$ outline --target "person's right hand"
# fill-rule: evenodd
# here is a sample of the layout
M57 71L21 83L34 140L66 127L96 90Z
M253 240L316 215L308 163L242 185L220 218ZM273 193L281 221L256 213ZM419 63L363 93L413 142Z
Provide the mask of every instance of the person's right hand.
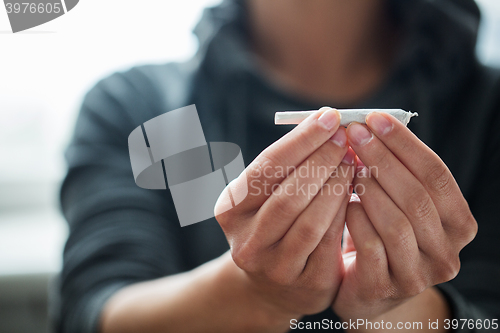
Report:
M346 128L339 127L340 115L336 110L323 109L308 118L286 135L263 151L245 170L243 174L228 185L220 197L215 208L215 215L228 240L234 262L245 274L253 291L261 296L263 300L282 313L294 316L317 313L329 307L334 299L342 278L343 266L341 242L346 210L351 192L351 184L354 173L354 152L346 147ZM222 211L246 185L249 193L242 202L228 211Z

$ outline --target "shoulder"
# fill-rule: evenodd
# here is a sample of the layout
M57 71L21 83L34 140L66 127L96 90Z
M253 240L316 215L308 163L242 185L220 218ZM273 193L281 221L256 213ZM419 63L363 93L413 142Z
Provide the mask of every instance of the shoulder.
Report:
M125 71L116 72L100 80L85 96L81 111L98 113L102 117L111 117L119 115L121 119L130 121L132 125L137 126L150 119L169 110L176 108L188 98L191 88L191 79L195 69L188 63L167 63L160 64L135 66Z
M106 156L103 152L105 146L117 148L122 152L126 152L128 135L136 128L146 121L166 112L178 108L174 103L184 103L183 99L190 94L191 87L188 82L192 72L186 69L185 64L167 63L168 64L136 66L125 71L114 73L96 83L88 92L83 99L75 126L72 138L66 151L66 157L70 165L80 165L89 161L88 156ZM108 157L114 155L107 152Z

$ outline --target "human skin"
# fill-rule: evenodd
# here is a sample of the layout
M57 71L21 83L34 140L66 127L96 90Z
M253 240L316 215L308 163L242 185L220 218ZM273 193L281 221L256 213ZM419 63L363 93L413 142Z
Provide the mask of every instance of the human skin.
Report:
M355 123L350 125L347 130L350 145L366 166L360 165L353 186L363 185L363 194L348 205L346 224L349 231L344 253L355 251L355 259L346 264L344 277L333 305L334 310L342 319L367 318L396 322L401 320L426 322L449 317L450 313L446 302L433 286L451 280L458 274L460 267L459 253L477 234L477 224L458 186L449 170L439 157L404 126L392 116L373 112L367 118L367 126ZM367 166L376 171L369 174Z
M249 195L236 207L217 216L231 246L231 253L189 272L127 287L112 298L104 312L103 332L157 332L174 328L178 331L232 332L237 331L278 332L287 331L291 319L300 319L303 315L322 311L330 305L343 320L361 318L386 322L442 320L449 316L448 305L432 285L452 279L458 271L460 249L474 237L477 226L457 186L448 170L436 155L395 119L386 118L392 125L392 129L363 143L355 123L346 130L338 127L337 112L326 128L321 122L324 111L319 111L268 148L247 167L244 177L239 177L228 186L219 199L218 205L222 205L251 181L258 180L262 183L288 185L342 183L351 179L329 178L327 174L301 177L297 170L303 165L336 165L348 171L339 174L350 175L349 168L355 169L354 156L346 145L346 139L366 163L385 171L372 178L358 174L353 181L354 185L363 184L366 189L359 201L348 202L350 191L338 194L327 192L310 197L291 190L298 195L271 194ZM276 170L289 165L298 167L286 176L272 178ZM345 220L349 229L343 250L340 243ZM356 251L354 260L341 257ZM399 209L389 195L405 208ZM366 122L374 127L373 115ZM411 172L404 164L410 164ZM196 320L190 320L196 314Z
M304 121L292 131L267 148L245 169L244 173L230 184L221 195L215 208L215 214L228 239L231 253L189 272L126 287L113 296L107 304L102 317L102 332L155 332L171 330L178 332L202 331L207 332L282 332L288 330L290 320L321 311L331 306L342 280L343 268L341 242L346 210L350 195L350 185L354 174L355 162L353 150L348 150L346 128L339 128L340 114L335 110L321 110ZM231 201L229 192L236 195L241 188L250 186L250 182L263 189L266 184L278 184L289 189L287 192L251 192L235 208L221 213L219 208ZM344 191L328 191L316 193L302 192L297 188L310 188L311 183L318 189L325 185L341 184ZM312 165L323 172L301 174L300 170ZM340 170L338 177L329 177L336 170ZM274 171L288 169L287 175Z
M344 319L366 316L375 320L410 321L450 317L449 307L442 295L431 286L451 278L457 272L458 252L475 234L476 224L456 184L440 159L408 130L395 125L389 133L377 134L364 145L355 142L360 129L353 125L347 129L348 143L364 163L394 176L400 182L392 182L380 172L381 178L354 178L353 183L366 186L367 191L360 201L347 204L350 195L327 197L321 194L312 199L296 196L250 196L234 209L217 216L231 247L231 252L189 272L128 286L117 292L107 303L102 313L101 332L236 332L283 332L289 330L289 320L332 307ZM253 50L269 78L288 91L313 100L352 102L365 98L378 88L389 70L397 40L385 16L382 0L335 1L331 0L250 0L249 6ZM308 158L316 158L333 167L354 168L352 151L329 140L336 133L340 133L335 140L341 142L346 132L337 125L328 130L318 121L324 110L304 122L264 151L246 170L250 176L267 166L298 166ZM228 191L237 192L243 179L231 183L220 201L228 200ZM351 233L346 235L346 247L341 250L340 241L345 220ZM413 172L413 163L404 158L427 161L428 165ZM293 184L298 176L291 174L282 179L266 180ZM323 177L298 180L320 184L327 180ZM390 228L380 222L386 217L380 214L390 214ZM374 118L368 117L368 128L375 133ZM357 256L344 259L342 255L354 251ZM425 250L414 247L425 243ZM350 155L341 163L348 150Z
M235 264L246 273L255 288L270 304L294 317L320 312L329 307L333 301L342 279L343 266L342 251L340 246L345 220L346 207L350 196L350 187L343 184L351 184L354 173L354 156L352 152L348 153L346 133L344 128L339 128L340 114L335 110L321 111L307 119L304 128L299 125L297 132L292 132L262 152L247 168L244 173L245 177L240 177L231 183L221 195L215 207L216 217L227 237ZM268 195L262 191L250 192L242 202L229 211L219 214L219 208L230 201L230 193L234 196L243 188L248 187L249 183L262 187L267 184L280 186ZM326 117L334 117L335 127L325 133L323 126L316 126ZM337 188L340 184L342 191L327 190L312 194L309 189L318 190L323 187L330 189ZM284 167L291 172L283 176L280 171ZM339 169L338 176L332 176L335 168ZM328 134L336 134L328 140Z
M368 97L376 91L387 77L393 63L399 42L398 30L387 13L386 0L355 0L351 1L327 0L313 0L309 1L295 0L253 0L247 2L249 11L250 35L254 52L267 77L273 82L287 91L312 101L323 101L327 104L338 105L350 105Z

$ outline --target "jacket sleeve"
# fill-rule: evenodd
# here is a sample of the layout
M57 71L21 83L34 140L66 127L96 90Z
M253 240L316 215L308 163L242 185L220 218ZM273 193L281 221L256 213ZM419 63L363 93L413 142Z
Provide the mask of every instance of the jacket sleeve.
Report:
M132 283L157 278L182 271L181 255L176 234L180 228L169 191L144 190L135 184L128 153L128 136L132 130L147 120L161 113L162 104L160 96L156 95L154 85L141 70L133 69L128 72L115 74L98 83L85 97L77 121L73 139L66 152L66 157L69 169L60 192L62 210L68 222L70 232L64 251L63 268L58 280L58 308L56 312L55 326L57 332L97 332L101 309L110 296L122 287Z

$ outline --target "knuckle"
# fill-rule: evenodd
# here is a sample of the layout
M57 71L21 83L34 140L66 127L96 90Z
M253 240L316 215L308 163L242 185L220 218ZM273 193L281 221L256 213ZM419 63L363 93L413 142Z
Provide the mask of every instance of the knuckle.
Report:
M460 270L461 265L460 260L458 255L454 255L448 254L441 259L436 266L437 270L435 274L437 279L436 283L442 283L447 282L454 279L458 274Z
M238 220L238 216L235 211L231 209L225 210L224 208L220 208L220 205L224 205L224 203L221 204L221 199L218 199L217 204L214 209L214 214L215 218L221 227L224 231L224 232L228 232L232 229L233 223L237 218ZM222 200L226 201L225 200L229 201L230 199L228 195L227 198L222 199Z
M410 218L418 221L421 220L427 220L431 218L434 212L434 204L431 198L428 194L424 189L418 189L408 202L407 207L407 214L409 214Z
M467 211L463 231L465 244L467 244L471 242L476 236L478 232L478 224L474 217L470 211Z
M226 212L226 214L217 214L217 211L214 212L215 218L223 230L226 230L227 226L228 227L230 219L228 217L228 213L230 212Z
M332 149L326 149L327 147L323 148L325 149L320 149L318 152L319 161L318 165L323 165L327 167L335 167L339 165L341 161L340 162L339 156L331 152L336 148ZM325 171L333 171L333 169L328 169ZM329 146L336 147L333 143Z
M285 195L282 192L281 195L277 195L273 203L273 210L278 216L286 218L295 218L297 209L303 205L298 195Z
M228 218L223 214L216 218L224 234L228 240L231 239L234 234L238 232L238 229L234 226L236 226L236 223L232 223L235 221Z
M268 170L271 169L271 171L275 169L277 164L271 157L264 154L261 154L252 164L250 168L248 168L247 180L250 182L256 180L262 182L268 178Z
M389 151L386 147L386 149L379 149L379 151L374 156L374 160L372 164L370 164L376 166L376 168L382 171L388 168L389 166L388 161L390 160L389 157Z
M341 244L343 235L342 231L338 232L332 232L331 233L329 229L325 229L321 230L321 241L319 245L329 248L336 245L337 244ZM325 226L325 228L329 228L329 226Z
M296 147L297 151L304 152L310 152L306 155L308 155L320 147L322 143L319 139L318 135L313 134L309 131L313 128L309 128L300 130L294 135L293 142L293 146Z
M362 253L366 256L368 256L371 260L376 261L378 261L384 259L386 255L384 245L381 239L377 238L373 238L365 241L360 245L358 246L357 251L363 252Z
M236 207L227 210L223 208L223 213L218 212L218 208L215 206L214 212L215 218L218 223L226 236L230 236L241 231L250 221L256 217L256 212L252 211L245 211L241 209L236 209Z
M390 225L387 229L387 233L388 237L394 244L398 244L399 246L409 244L413 236L414 236L412 227L409 223L400 222L394 223Z
M476 236L478 232L478 224L474 217L471 216L467 225L468 225L468 232L466 236L466 242L467 244L471 242Z
M452 191L452 187L453 179L450 172L445 166L440 163L435 163L429 167L425 181L430 191L444 197L450 195Z
M312 242L317 242L322 237L323 233L323 231L315 225L311 223L304 223L298 227L298 233L299 241L303 242L304 244L308 244Z
M234 263L241 269L249 273L253 273L257 271L258 264L257 263L258 256L257 252L254 247L248 244L233 246L231 249L231 253Z
M413 151L415 148L415 143L406 135L400 135L396 138L398 139L398 143L400 147L400 151Z
M470 243L476 236L478 232L478 224L471 212L468 210L461 215L462 217L457 219L454 226L458 233L458 240L459 238L461 248Z

